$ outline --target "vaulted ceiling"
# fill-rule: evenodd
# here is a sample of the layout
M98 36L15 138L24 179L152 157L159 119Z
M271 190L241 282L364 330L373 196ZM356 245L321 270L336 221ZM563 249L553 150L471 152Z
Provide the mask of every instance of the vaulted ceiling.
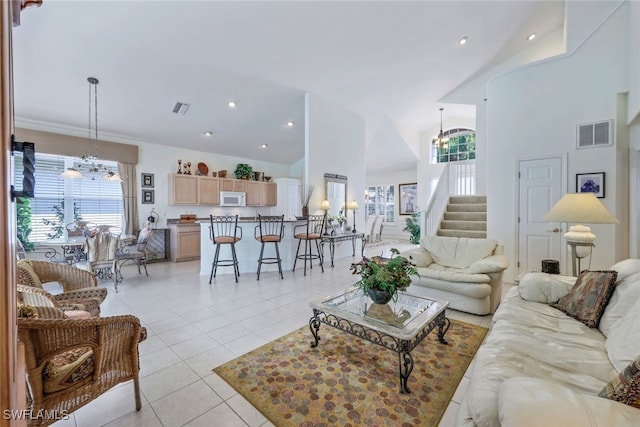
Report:
M371 170L399 170L416 163L416 148L404 135L438 131L440 118L438 108L445 105L445 124L448 119L474 120L474 106L440 103L443 97L467 81L531 45L525 37L534 31L540 39L562 27L564 6L563 1L381 1L377 2L351 1L65 1L45 0L42 7L23 12L21 25L14 30L14 79L16 122L19 126L87 136L88 125L88 76L98 77L98 119L101 139L149 142L290 165L304 155L304 93L309 90L365 117L368 143L367 168ZM191 104L185 116L171 113L176 101ZM395 148L393 158L379 151L386 144ZM469 37L466 46L457 44L463 36ZM238 104L233 110L226 105L231 99ZM207 129L214 133L209 137L202 135Z

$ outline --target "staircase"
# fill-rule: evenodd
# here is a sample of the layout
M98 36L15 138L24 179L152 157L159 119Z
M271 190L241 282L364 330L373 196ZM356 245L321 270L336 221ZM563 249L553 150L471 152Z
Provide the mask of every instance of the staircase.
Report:
M451 196L438 230L437 235L442 236L457 237L480 238L486 238L486 196Z

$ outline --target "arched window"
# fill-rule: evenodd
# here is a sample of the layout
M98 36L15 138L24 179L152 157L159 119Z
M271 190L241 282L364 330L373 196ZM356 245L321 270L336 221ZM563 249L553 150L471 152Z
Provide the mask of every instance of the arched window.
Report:
M458 161L468 160L472 160L476 158L475 154L476 146L475 131L470 129L462 128L454 128L443 132L444 138L449 140L438 145L438 138L432 139L432 163L438 163Z

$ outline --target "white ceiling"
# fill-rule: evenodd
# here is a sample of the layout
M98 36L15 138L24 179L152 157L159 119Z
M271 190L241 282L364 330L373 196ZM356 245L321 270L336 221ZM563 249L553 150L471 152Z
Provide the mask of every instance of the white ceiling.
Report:
M98 77L98 122L101 139L144 141L291 165L304 155L304 91L320 95L366 117L369 151L366 155L368 170L401 170L416 162L415 148L408 146L395 128L408 132L437 132L440 120L438 107L445 106L445 125L456 126L447 119L473 120L475 112L473 106L439 104L438 100L472 78L530 45L525 36L534 30L540 39L563 25L563 1L379 1L373 2L273 1L67 1L45 0L42 7L23 11L20 26L14 29L14 80L16 123L20 126L88 134L88 76ZM176 101L192 104L184 117L170 113ZM383 157L379 146L387 143L396 148L393 157ZM229 99L238 102L234 111L226 107ZM456 43L464 35L470 39L464 47ZM207 138L201 133L212 129L214 136ZM290 119L296 123L292 129L285 126ZM263 143L270 145L266 150L258 147Z

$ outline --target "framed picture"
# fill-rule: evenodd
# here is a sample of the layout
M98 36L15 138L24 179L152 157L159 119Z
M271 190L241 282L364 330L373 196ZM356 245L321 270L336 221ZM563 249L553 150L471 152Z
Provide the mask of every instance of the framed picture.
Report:
M593 193L599 198L605 198L605 172L600 172L598 173L590 173L576 174L576 193Z
M150 173L141 173L142 179L141 178L142 186L144 188L153 188L154 186L154 174Z
M154 190L142 190L142 204L154 204Z
M417 197L417 183L410 183L406 184L399 184L399 215L411 215L417 211L416 203Z

